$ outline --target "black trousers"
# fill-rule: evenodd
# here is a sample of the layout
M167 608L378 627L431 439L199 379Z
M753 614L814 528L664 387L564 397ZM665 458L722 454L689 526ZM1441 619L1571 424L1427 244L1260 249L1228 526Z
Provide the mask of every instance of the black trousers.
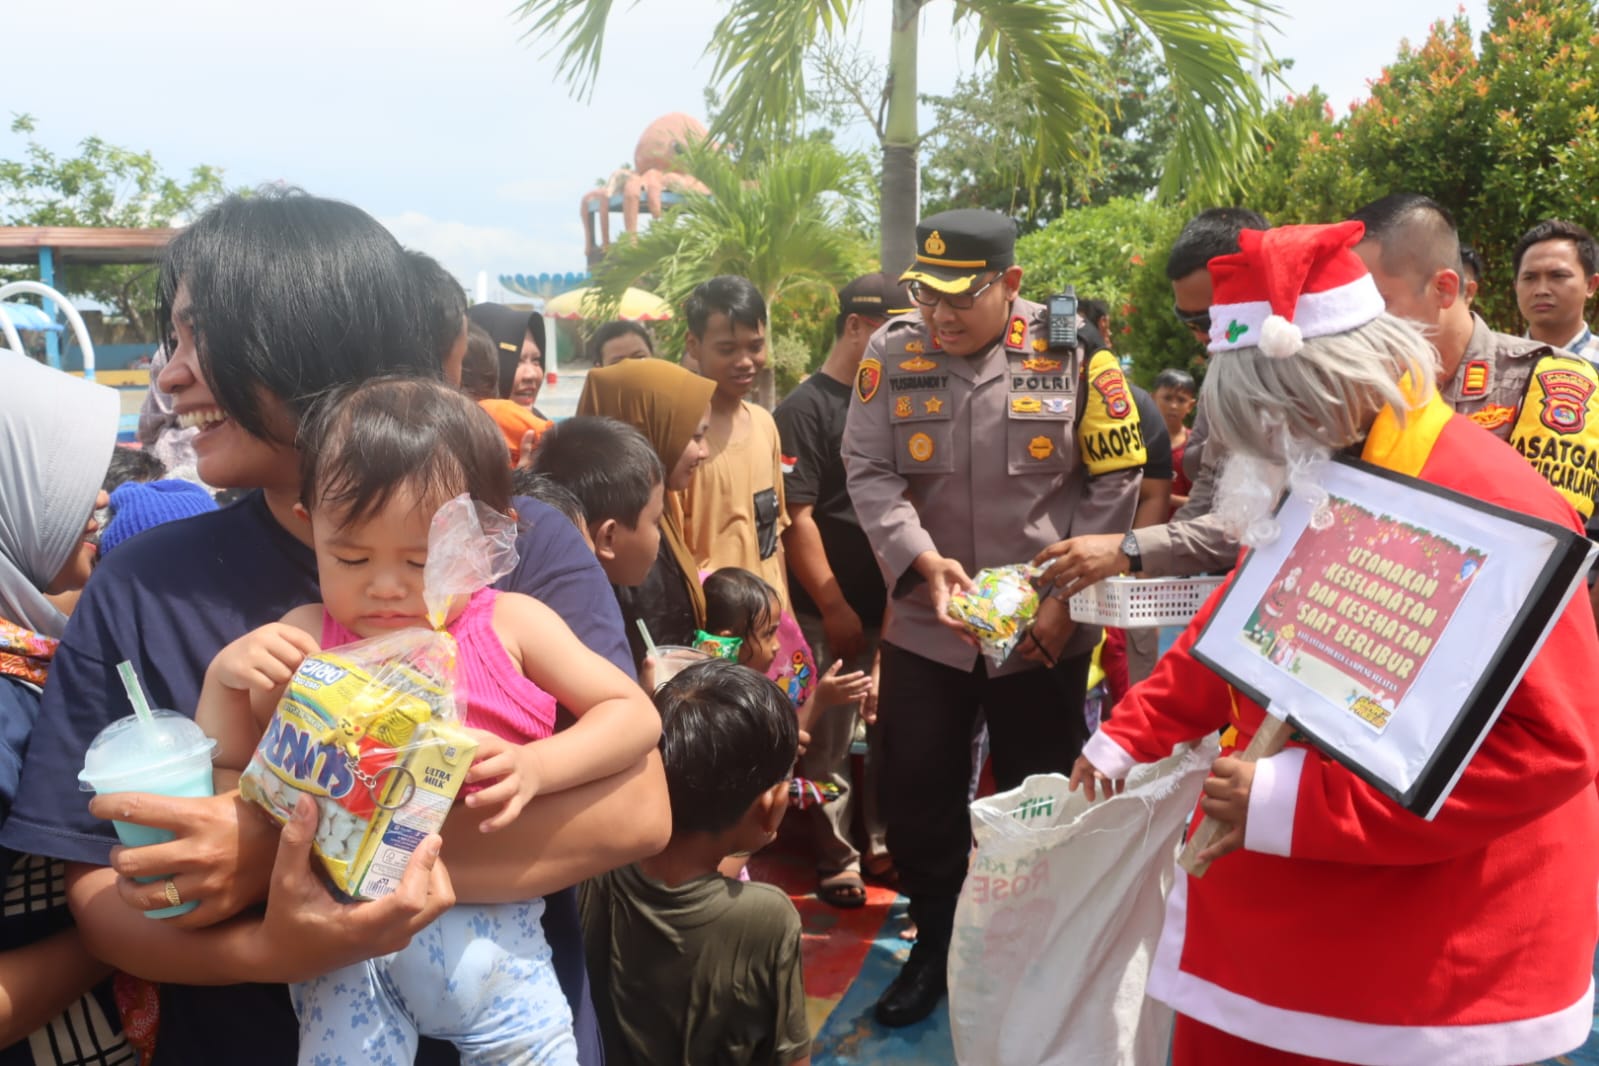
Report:
M1069 772L1089 734L1082 712L1091 653L1063 660L1053 668L1037 668L996 678L988 678L986 661L980 658L972 670L961 672L885 642L881 650L879 724L881 746L880 805L887 825L887 842L918 929L918 941L930 949L947 950L957 898L966 874L971 843L967 793L972 773L972 735L979 706L986 713L993 775L1000 791L1016 787L1031 773Z

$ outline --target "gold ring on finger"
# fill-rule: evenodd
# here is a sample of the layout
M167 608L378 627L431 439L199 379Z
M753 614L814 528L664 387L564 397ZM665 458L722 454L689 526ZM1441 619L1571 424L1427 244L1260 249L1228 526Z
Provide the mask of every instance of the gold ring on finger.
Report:
M165 879L164 894L169 906L174 908L182 906L184 902L173 878L169 877Z

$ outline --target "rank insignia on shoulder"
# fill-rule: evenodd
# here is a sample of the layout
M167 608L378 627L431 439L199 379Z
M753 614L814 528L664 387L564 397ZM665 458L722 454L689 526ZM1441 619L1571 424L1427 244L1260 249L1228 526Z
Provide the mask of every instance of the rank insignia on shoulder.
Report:
M912 403L910 397L905 395L896 397L894 413L895 417L900 418L909 418L913 413Z
M919 354L925 351L925 346L921 340L912 340L905 343L904 351L909 354Z
M931 414L936 414L941 413L944 405L944 401L937 397L928 397L924 402L924 408L926 413Z
M914 372L924 372L936 368L938 364L934 361L919 355L915 355L911 358L903 361L898 364L899 369ZM922 350L918 344L917 351Z
M1022 368L1034 373L1057 373L1064 367L1061 360L1043 357L1030 357L1022 362Z
M1024 349L1028 325L1026 318L1018 314L1011 319L1006 334L1005 345L1007 349L1020 351Z
M933 350L941 350L942 346L941 342L936 333L931 333L929 336L929 344Z
M1468 416L1470 420L1486 429L1492 430L1509 423L1515 418L1516 408L1504 405L1488 404Z
M869 403L878 392L882 378L882 369L880 361L874 357L868 357L862 361L857 372L855 386L858 399L863 403Z
M1477 398L1486 394L1488 385L1489 363L1484 360L1473 360L1467 363L1463 371L1461 394L1462 398Z
M1013 413L1023 414L1038 413L1043 410L1043 404L1038 398L1030 396L1019 396L1011 400L1010 408Z
M1032 343L1032 350L1036 352L1042 352L1048 350L1048 340L1044 337L1035 337Z
M907 450L911 459L920 463L929 461L934 453L934 444L932 439L927 433L916 433L911 436L907 442Z
M1028 451L1032 458L1039 461L1047 459L1053 454L1055 449L1053 441L1048 436L1040 435L1035 437L1029 442Z

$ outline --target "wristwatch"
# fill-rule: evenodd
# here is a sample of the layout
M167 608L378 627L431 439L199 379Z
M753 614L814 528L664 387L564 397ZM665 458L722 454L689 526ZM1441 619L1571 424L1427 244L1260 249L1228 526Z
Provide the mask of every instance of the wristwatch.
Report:
M1129 531L1124 537L1121 543L1120 550L1129 560L1129 573L1136 574L1142 571L1142 561L1138 543L1135 533Z

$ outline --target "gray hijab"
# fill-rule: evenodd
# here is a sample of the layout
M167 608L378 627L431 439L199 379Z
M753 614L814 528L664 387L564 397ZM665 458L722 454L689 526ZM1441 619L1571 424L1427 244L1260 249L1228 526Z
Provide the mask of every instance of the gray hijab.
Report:
M51 637L60 637L66 620L41 592L61 570L80 541L115 447L121 400L113 390L84 381L9 350L0 350L0 618Z

